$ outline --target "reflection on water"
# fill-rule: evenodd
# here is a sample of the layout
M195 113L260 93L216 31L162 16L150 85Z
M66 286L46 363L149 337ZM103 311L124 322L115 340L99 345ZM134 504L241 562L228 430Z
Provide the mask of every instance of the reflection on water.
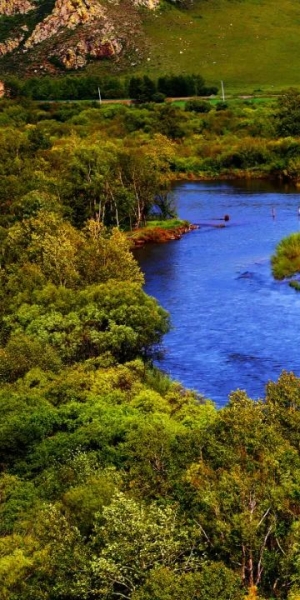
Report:
M159 365L175 379L212 399L220 406L226 403L231 391L238 388L245 389L251 398L262 397L267 380L276 380L283 369L292 370L300 377L300 358L298 350L300 295L283 283L273 281L270 271L270 257L281 238L300 229L298 211L300 196L295 189L275 187L271 182L233 182L186 183L175 188L179 217L203 224L201 228L165 245L148 246L139 250L136 255L146 276L146 291L157 298L161 305L170 312L173 329L164 339L165 356ZM227 213L231 220L222 228L212 226Z

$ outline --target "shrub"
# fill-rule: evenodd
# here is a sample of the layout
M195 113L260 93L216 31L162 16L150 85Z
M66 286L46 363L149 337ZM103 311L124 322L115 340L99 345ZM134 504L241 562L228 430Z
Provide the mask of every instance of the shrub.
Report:
M294 291L300 291L300 282L296 280L293 280L289 282L289 286L294 289L296 290Z
M216 111L222 111L227 109L228 108L228 104L226 102L220 101L216 104Z
M192 111L198 113L209 113L212 108L209 102L201 100L195 99L188 100L185 105L185 110L188 111Z
M294 233L283 239L278 245L275 254L271 257L272 272L275 279L281 280L300 272L300 233Z
M165 94L164 94L160 92L155 92L152 97L152 101L156 103L162 103L164 102L166 97Z

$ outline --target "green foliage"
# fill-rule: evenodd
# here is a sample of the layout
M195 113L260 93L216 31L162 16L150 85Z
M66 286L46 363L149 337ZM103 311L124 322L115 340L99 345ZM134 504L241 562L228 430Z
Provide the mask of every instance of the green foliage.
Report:
M271 259L272 268L272 272L275 279L281 280L296 274L300 272L300 233L294 233L280 241L274 254Z
M167 568L154 569L150 574L145 584L136 592L132 596L132 600L180 600L183 598L192 598L196 600L242 600L244 595L238 580L234 573L228 569L221 563L217 563L211 564L204 562L197 572L178 574Z
M35 505L38 495L34 485L32 482L22 481L22 479L16 476L6 473L2 473L0 480L0 524L0 535L5 536L12 533L15 523L25 517L32 509Z
M12 334L4 348L0 348L0 381L13 381L25 375L32 367L39 367L46 370L49 369L54 371L58 370L61 365L61 359L53 347L44 340L39 340L29 335L19 333L17 334Z
M206 87L202 75L175 75L160 77L156 80L151 78L147 75L132 77L126 82L120 78L108 76L100 77L95 76L69 75L62 78L36 77L27 78L23 81L13 77L4 77L4 82L11 98L27 97L36 100L65 100L69 101L80 100L98 100L99 96L98 90L100 89L102 99L122 99L128 96L138 102L160 101L153 98L156 92L164 96L175 97L201 95L205 96L217 93L217 87Z
M185 110L188 111L192 111L196 113L209 113L212 108L209 102L197 99L190 99L192 100L188 100L185 104Z
M23 218L37 215L39 210L59 213L71 220L73 225L82 228L88 219L100 220L107 227L116 226L126 230L141 226L152 213L169 204L170 181L178 174L216 176L273 175L297 180L299 173L298 142L291 137L275 140L277 121L271 104L248 104L235 100L229 101L227 110L214 110L212 105L193 98L185 106L210 111L200 113L180 108L172 103L152 104L143 107L76 103L42 103L38 106L28 101L22 103L3 101L0 106L1 176L3 182L0 192L1 224L5 226Z
M156 87L155 82L152 81L148 76L144 75L143 78L136 77L132 77L129 82L129 97L139 103L145 103L151 101L153 97L156 92Z
M279 135L284 136L288 136L293 135L298 136L300 132L300 94L297 89L291 88L285 92L278 100L277 106L278 106L276 118L277 120L277 130Z
M300 142L292 137L273 139L279 109L230 101L226 110L192 111L186 110L168 103L143 107L112 106L4 101L0 102L1 242L0 315L0 587L3 600L92 600L96 598L142 600L178 600L184 597L202 600L238 600L262 597L295 600L299 591L298 527L300 471L299 448L300 422L300 380L293 374L283 373L277 383L268 383L264 401L254 402L241 391L234 392L227 407L217 411L212 403L175 383L151 365L169 324L168 314L142 290L143 276L131 253L128 236L120 231L142 226L148 218L170 216L174 209L169 189L178 172L203 176L285 173L285 177L297 178ZM298 233L281 243L272 262L280 278L297 272ZM179 223L167 220L166 229ZM172 81L186 86L188 80Z
M145 580L150 571L162 565L183 572L187 569L195 568L199 563L199 559L193 552L193 545L197 539L194 532L189 531L180 526L177 520L175 510L169 507L163 509L153 504L147 507L119 493L103 511L103 517L104 521L100 526L95 522L95 532L92 540L93 552L100 555L92 563L93 574L96 580L96 587L101 589L104 598L115 598L121 594L128 598Z
M188 471L189 482L198 490L199 508L199 517L209 547L219 548L218 556L227 562L228 558L240 564L242 582L249 586L257 585L268 586L268 580L271 576L269 569L280 577L280 564L281 550L275 550L276 541L284 543L284 527L288 527L291 522L291 515L287 507L291 505L298 480L299 458L286 439L284 431L280 431L275 418L270 419L263 403L255 403L249 400L244 392L237 391L214 425L215 438L212 447L207 443L202 459ZM270 566L268 555L273 548L273 562ZM281 482L278 486L274 486L274 479ZM283 529L277 527L280 521ZM226 446L226 454L224 454L224 442Z
M148 296L141 290L140 285L128 282L116 284L112 280L110 283L88 287L81 291L65 291L49 286L41 290L34 305L21 304L17 312L6 318L5 322L10 331L10 336L1 357L0 368L3 380L11 380L23 375L34 366L54 370L62 363L71 364L109 353L121 363L140 356L146 357L151 354L151 348L160 342L162 334L168 330L168 314L157 306L156 301Z
M296 291L300 291L300 285L299 281L293 280L289 282L289 286L296 290Z
M203 95L203 96L217 93L217 88L212 89L208 88L204 85L204 79L199 75L167 75L158 79L157 86L158 91L169 97L185 97Z
M6 268L8 277L8 288L13 293L18 293L23 276L33 278L32 288L38 287L38 279L42 282L48 281L55 285L70 288L77 288L92 282L104 282L110 279L143 282L143 277L129 249L129 243L124 235L117 228L110 235L98 221L89 221L82 233L78 231L58 214L45 211L41 209L36 216L17 223L7 230L7 234L3 246L3 264ZM25 282L21 283L21 289L25 287Z
M5 78L5 84L9 90L13 97L25 96L37 100L77 100L86 99L91 100L93 99L98 100L98 88L100 88L102 98L125 98L127 91L123 81L118 78L110 77L84 76L80 75L76 76L68 75L63 78L43 77L42 78L36 77L28 78L23 81L11 77Z

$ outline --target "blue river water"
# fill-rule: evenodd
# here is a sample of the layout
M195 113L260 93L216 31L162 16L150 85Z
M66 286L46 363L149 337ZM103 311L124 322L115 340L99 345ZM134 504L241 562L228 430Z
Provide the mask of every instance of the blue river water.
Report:
M269 183L256 182L195 182L178 185L174 190L179 217L202 225L198 229L183 236L181 240L159 245L149 245L137 251L137 257L145 276L145 291L156 298L171 315L172 330L164 337L164 356L158 365L175 380L213 400L218 407L227 403L229 394L236 389L244 389L252 399L263 398L266 382L277 380L282 370L292 371L300 377L299 335L300 331L300 295L284 283L273 280L270 267L270 258L280 240L291 233L300 230L300 193L295 189L276 187ZM220 219L227 214L231 219L226 223Z

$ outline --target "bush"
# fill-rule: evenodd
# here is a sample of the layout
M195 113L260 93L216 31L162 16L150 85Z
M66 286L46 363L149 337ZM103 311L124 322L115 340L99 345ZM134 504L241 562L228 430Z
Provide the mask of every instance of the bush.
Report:
M156 103L162 103L164 102L166 97L165 94L164 94L160 92L155 92L152 97L152 101Z
M201 100L195 99L188 100L185 105L185 110L188 111L192 111L198 113L206 113L211 112L212 108L209 102Z
M216 104L216 111L223 111L227 109L228 108L228 104L226 102L220 101Z
M289 286L294 289L296 290L294 291L300 291L300 282L296 280L293 280L289 282Z
M287 277L300 273L300 233L294 233L282 240L278 245L275 254L271 257L272 272L275 279L281 280Z

